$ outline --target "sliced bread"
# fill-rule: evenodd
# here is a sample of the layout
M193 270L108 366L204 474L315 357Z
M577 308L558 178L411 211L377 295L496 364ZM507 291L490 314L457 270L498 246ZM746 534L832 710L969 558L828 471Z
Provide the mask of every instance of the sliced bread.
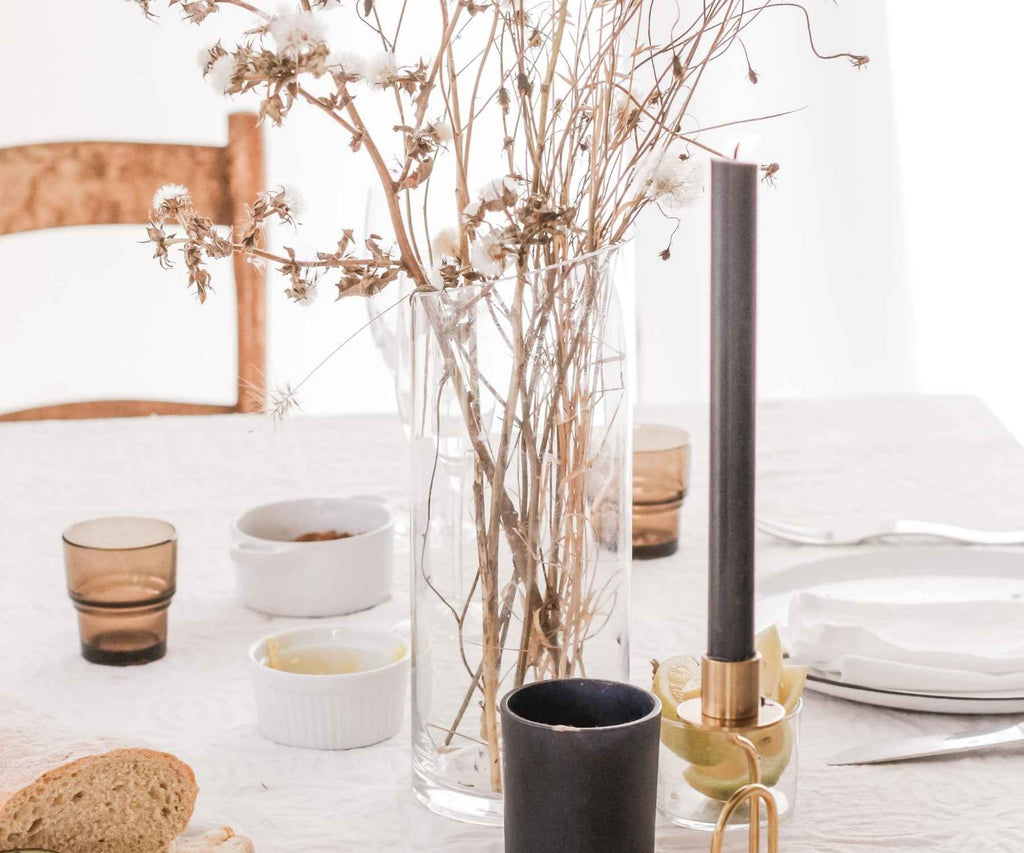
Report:
M190 819L198 791L192 769L170 754L123 744L106 738L84 738L16 702L0 697L0 851L23 848L37 848L64 853L167 853L170 842L184 830Z

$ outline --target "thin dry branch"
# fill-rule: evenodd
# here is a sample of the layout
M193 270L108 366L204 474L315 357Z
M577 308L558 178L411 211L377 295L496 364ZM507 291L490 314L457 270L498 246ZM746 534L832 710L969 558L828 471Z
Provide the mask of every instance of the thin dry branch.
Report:
M789 0L677 0L433 0L436 17L431 54L412 65L398 61L416 30L407 20L413 4L349 0L330 15L349 16L355 30L383 49L369 58L330 50L322 0L300 0L296 11L270 13L249 0L181 3L188 19L198 24L221 6L232 6L249 21L232 47L217 43L204 55L203 73L222 94L257 96L261 119L281 125L294 109L313 108L341 132L340 155L365 158L387 211L395 246L339 222L337 245L299 258L273 227L297 223L297 200L284 191L261 194L228 235L218 231L181 186L159 190L147 234L163 267L182 257L190 285L202 301L212 288L208 261L236 254L276 266L294 300L302 301L331 273L340 296L376 293L402 277L412 282L440 371L434 392L425 394L414 433L440 443L442 405L463 425L471 474L475 564L466 585L451 591L427 573L429 540L413 559L459 638L460 669L465 677L450 720L429 720L428 728L479 752L493 790L501 789L497 698L509 681L590 672L589 646L614 623L622 578L606 567L616 563L601 514L629 496L614 494L622 484L602 477L599 460L615 450L611 436L622 421L621 347L612 346L613 285L606 265L643 211L653 207L679 223L678 210L704 193L697 161L722 154L721 130L786 114L745 118L707 113L718 106L704 95L710 67L734 54L754 84L752 26L774 10L800 10L812 57L866 64L866 55L820 51L805 7ZM480 661L471 660L466 634L474 600L482 610ZM504 353L500 368L480 357L485 343ZM281 411L289 407L308 375L279 398ZM433 473L427 487L430 522L437 507ZM780 166L764 165L765 180L774 180ZM394 120L370 122L385 107ZM147 15L157 0L136 0ZM452 227L432 232L431 222Z

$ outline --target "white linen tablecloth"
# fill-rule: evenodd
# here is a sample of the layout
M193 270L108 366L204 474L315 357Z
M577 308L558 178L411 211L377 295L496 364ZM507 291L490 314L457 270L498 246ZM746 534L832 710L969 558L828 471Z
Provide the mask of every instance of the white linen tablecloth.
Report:
M394 417L298 418L277 430L250 416L0 424L0 692L12 694L68 723L150 741L192 763L201 788L196 821L229 824L254 838L259 853L336 853L340 851L441 851L493 853L502 849L500 830L451 823L424 810L409 793L409 724L395 739L373 748L335 753L290 749L267 742L256 731L245 653L253 639L297 620L272 619L246 610L236 601L227 550L230 520L253 503L299 496L378 492L402 505L405 475L403 431ZM1024 451L980 402L970 398L910 397L853 401L776 402L762 405L759 420L759 506L771 517L812 524L906 516L993 527L1024 527ZM1024 851L1024 751L1013 750L904 764L828 768L823 760L840 749L872 740L987 726L996 720L906 713L868 707L809 693L802 726L800 789L796 814L782 826L784 853L876 851ZM91 516L125 513L154 515L172 521L180 531L179 587L171 609L168 657L158 663L125 669L89 665L79 655L75 617L64 588L60 534L67 524ZM632 679L647 685L651 658L704 649L707 492L706 408L694 406L646 413L692 430L695 454L692 488L683 510L681 550L672 558L633 564ZM399 567L393 599L378 608L337 621L388 626L407 614L408 578ZM758 543L759 573L821 556L821 551L761 538ZM709 838L659 823L659 851L706 851ZM728 849L745 849L745 839L733 837ZM400 567L408 549L399 541Z

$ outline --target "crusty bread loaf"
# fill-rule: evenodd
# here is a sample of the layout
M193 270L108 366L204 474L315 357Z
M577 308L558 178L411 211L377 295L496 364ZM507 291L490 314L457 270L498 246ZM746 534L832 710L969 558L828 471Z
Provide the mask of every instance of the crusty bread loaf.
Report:
M195 837L179 838L171 844L170 853L255 853L254 845L250 839L236 835L230 827L224 827Z
M167 853L170 842L184 830L190 819L198 791L192 769L172 755L100 738L81 738L48 718L0 696L0 851L22 848L38 848L64 853Z

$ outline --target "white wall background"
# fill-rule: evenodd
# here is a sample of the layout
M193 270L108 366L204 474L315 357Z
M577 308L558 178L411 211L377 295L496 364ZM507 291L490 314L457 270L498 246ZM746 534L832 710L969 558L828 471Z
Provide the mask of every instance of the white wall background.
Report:
M751 87L741 53L723 60L695 110L701 125L803 107L796 115L720 133L717 139L741 141L749 158L783 165L776 188L764 188L761 207L760 390L762 396L829 396L922 390L978 392L1024 436L1024 400L1017 375L1024 343L1016 328L1024 305L1016 250L1022 177L1013 164L1021 113L1013 93L1017 75L1015 35L1024 25L1024 8L1012 0L994 0L981 17L954 0L922 4L850 0L839 5L812 1L818 47L824 52L851 50L872 55L870 68L856 72L845 61L823 62L809 55L801 17L793 10L778 10L746 43L762 82ZM230 269L223 269L217 294L202 308L185 291L181 272L160 272L136 229L101 227L0 238L0 266L6 310L0 313L0 409L97 396L150 396L225 401L233 397L233 310ZM0 127L0 146L64 139L157 140L224 144L226 112L239 106L215 95L200 78L193 58L200 47L235 30L232 9L214 16L202 29L179 23L172 9L158 26L144 20L131 2L55 0L44 4L8 3L0 7L0 60L8 82ZM637 243L637 286L644 401L700 399L707 389L706 228L699 208L686 214L669 263L656 258L672 226L653 215L642 222ZM308 243L330 240L341 226L361 221L366 174L322 116L298 108L284 128L266 130L268 182L299 185L307 199ZM329 293L308 310L286 302L281 281L271 278L269 305L270 382L294 381L367 318L359 301L331 302ZM391 378L367 333L359 336L303 389L300 401L309 413L393 409ZM42 31L49 46L45 63L38 52Z
M847 60L820 61L809 52L803 16L793 8L779 8L761 18L744 39L760 83L750 85L742 52L729 54L714 67L714 77L704 81L695 111L703 126L799 108L796 114L711 134L722 149L739 140L743 158L782 165L775 187L762 186L759 211L759 393L763 396L824 396L905 391L917 387L913 308L904 271L900 197L894 153L893 104L883 2L860 0L844 4L812 3L816 43L823 54L847 51L872 55L870 69L855 70ZM652 402L700 398L708 393L708 301L705 210L689 211L668 264L656 258L673 226L651 214L640 229L639 311L647 399Z
M901 2L886 3L892 43L892 76L897 105L898 148L906 209L907 273L915 310L919 384L926 391L970 392L982 396L1020 437L1024 438L1024 333L1024 284L1020 248L1024 234L1024 174L1021 167L1021 142L1024 137L1024 110L1017 86L1024 4L1010 0L987 3L983 15L975 4L944 0L924 4Z

